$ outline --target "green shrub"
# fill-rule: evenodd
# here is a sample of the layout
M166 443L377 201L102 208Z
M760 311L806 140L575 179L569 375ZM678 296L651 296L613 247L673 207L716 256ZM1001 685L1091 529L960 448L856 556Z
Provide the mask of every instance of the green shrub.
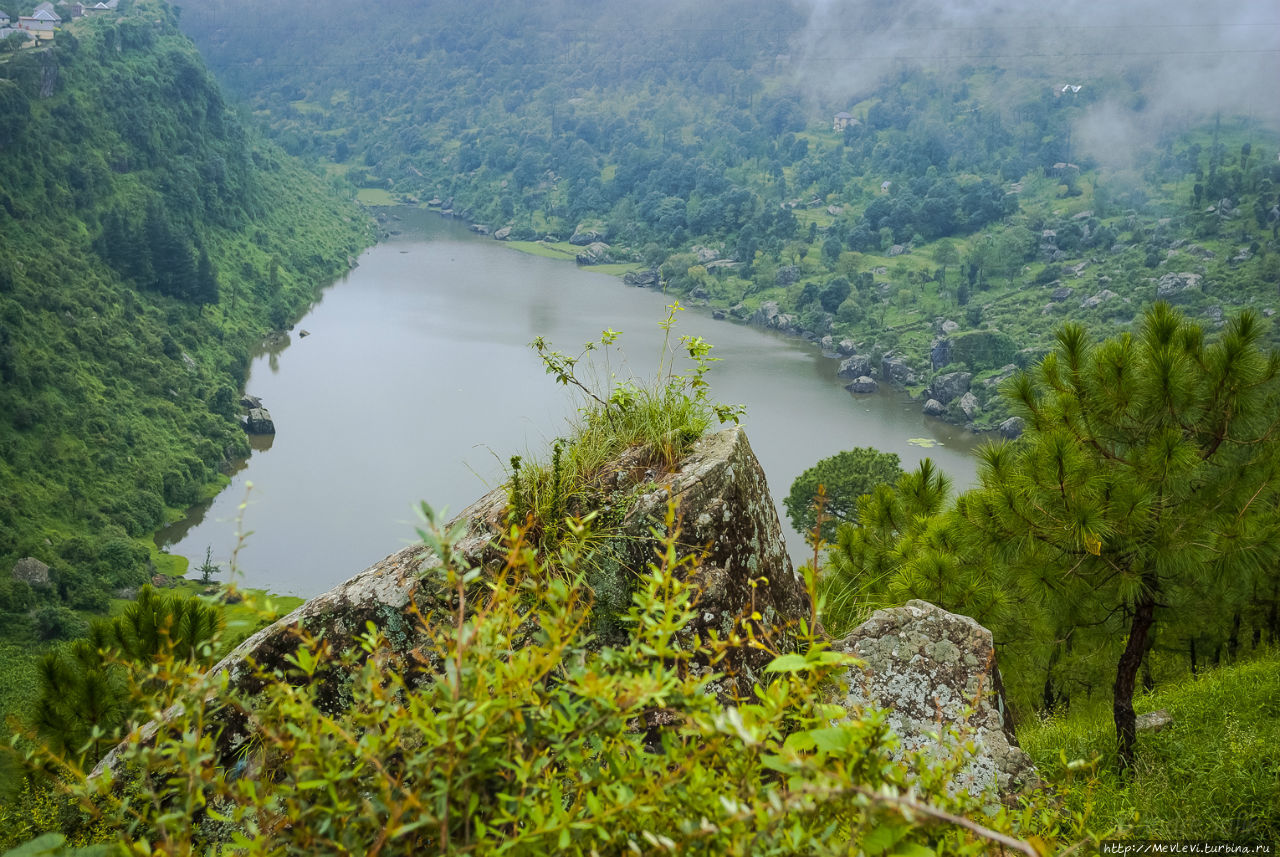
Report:
M1056 823L1038 824L1036 812L984 814L974 796L947 794L948 764L932 769L911 755L899 761L883 714L854 715L826 703L851 660L810 639L807 650L775 657L754 699L726 707L711 690L719 676L712 667L730 646L746 643L750 622L726 639L698 639L685 630L698 609L696 592L687 582L694 558L677 558L675 511L669 508L659 558L641 578L626 616L631 637L618 647L601 647L586 629L592 596L577 568L586 539L565 543L558 574L547 574L518 527L511 531L501 575L446 564L432 570L440 597L420 617L425 641L405 663L372 626L353 650L337 651L305 633L289 675L258 673L261 690L251 699L231 685L226 673L198 676L162 657L151 672L159 689L144 717L158 727L153 739L121 747L115 781L69 772L69 787L95 824L111 829L127 853L417 854L552 854L688 853L716 855L971 854L1000 842L1034 856L1035 849L1010 837L1018 825L1036 823L1046 854L1058 835ZM230 755L220 755L213 716L252 710L251 738ZM337 667L349 673L349 698L340 713L321 706L318 676ZM423 535L439 556L450 557L450 535L433 529Z

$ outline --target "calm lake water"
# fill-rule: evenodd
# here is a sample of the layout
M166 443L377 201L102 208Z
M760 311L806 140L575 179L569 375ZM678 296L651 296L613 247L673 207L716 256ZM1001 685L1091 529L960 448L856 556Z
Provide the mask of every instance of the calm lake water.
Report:
M621 331L622 356L613 355L611 370L650 378L656 371L667 298L566 262L523 255L425 211L397 210L399 234L364 253L357 268L331 288L295 329L290 344L254 360L246 387L272 414L278 434L257 447L216 500L159 535L161 546L201 564L207 545L224 568L235 546L242 584L305 597L319 594L414 540L415 508L420 500L457 512L503 481L503 465L512 454L541 455L566 429L578 403L545 372L528 343L539 334L568 354L609 328ZM919 406L892 392L856 397L844 392L834 361L822 358L814 346L689 310L681 314L676 332L707 337L720 359L709 375L716 400L747 405L744 422L751 445L765 468L795 558L805 555L802 537L790 531L780 505L795 477L818 460L856 445L897 452L906 468L930 456L962 487L974 481L973 434L922 417ZM242 525L236 520L247 493ZM921 438L940 445L923 449Z

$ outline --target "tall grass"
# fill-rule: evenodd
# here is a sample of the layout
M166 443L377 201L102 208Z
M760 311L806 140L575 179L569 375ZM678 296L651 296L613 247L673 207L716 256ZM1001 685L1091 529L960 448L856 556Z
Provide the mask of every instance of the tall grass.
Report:
M1174 722L1159 733L1140 733L1132 776L1126 779L1105 763L1094 765L1094 777L1082 776L1079 760L1108 760L1115 752L1115 737L1109 707L1102 704L1043 722L1030 722L1019 728L1018 739L1046 778L1063 786L1069 807L1078 811L1091 804L1095 830L1116 826L1125 837L1168 840L1212 839L1280 844L1280 651L1271 650L1246 663L1214 669L1135 699L1138 712L1168 709Z

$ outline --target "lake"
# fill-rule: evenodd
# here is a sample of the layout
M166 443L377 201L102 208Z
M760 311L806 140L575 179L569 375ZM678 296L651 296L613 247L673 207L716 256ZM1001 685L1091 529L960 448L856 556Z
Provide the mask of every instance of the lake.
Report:
M608 327L622 332L617 353L598 371L649 378L657 372L667 297L565 261L522 254L429 212L395 209L397 234L364 253L355 269L330 287L294 329L288 344L258 356L251 367L245 391L262 399L278 427L274 438L254 438L255 451L237 469L227 490L157 536L162 547L202 564L207 545L224 568L234 551L241 584L304 597L319 594L414 540L418 501L457 512L505 480L503 467L512 454L542 456L554 438L565 434L580 402L548 375L528 343L542 335L559 351L575 354ZM675 333L704 336L720 359L708 375L716 401L746 404L745 431L767 475L795 559L806 555L802 536L791 531L780 504L795 477L818 460L857 445L898 453L906 469L928 455L962 487L975 480L974 434L922 416L919 404L892 390L856 397L844 391L835 360L823 358L815 346L690 309L680 314Z

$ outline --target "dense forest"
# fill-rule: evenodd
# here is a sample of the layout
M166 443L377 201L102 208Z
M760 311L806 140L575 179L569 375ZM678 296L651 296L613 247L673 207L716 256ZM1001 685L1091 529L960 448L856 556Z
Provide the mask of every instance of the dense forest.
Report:
M153 576L151 533L226 480L223 471L249 448L240 420L239 390L252 355L268 332L284 328L371 238L364 215L325 183L245 127L164 5L126 4L110 15L81 19L59 31L52 45L0 53L0 413L0 623L7 673L0 709L8 713L29 695L34 678L29 655L36 647L83 632L85 617L106 614L115 599ZM33 580L8 575L19 558L32 558L49 569Z
M24 853L209 852L916 854L1061 853L1118 835L1273 844L1280 835L1280 321L1280 122L1258 82L1274 81L1274 49L1240 35L1265 29L1248 3L1208 24L1174 3L1146 30L1115 14L1066 2L1051 20L920 2L686 4L392 0L364 10L325 0L282 13L242 0L168 6L158 0L122 0L117 10L65 24L48 45L0 45L0 714L15 714L21 754L0 756L0 846ZM619 499L657 487L601 463L619 455L650 475L676 463L726 409L707 399L708 343L680 340L697 369L645 386L613 377L596 391L574 374L577 361L536 342L549 374L591 401L544 462L511 457L500 574L468 567L425 505L421 538L442 560L423 574L427 611L408 662L394 648L409 638L399 613L344 648L303 632L279 669L239 684L203 669L271 611L242 605L237 634L226 634L226 599L166 596L144 585L162 561L145 541L157 527L222 484L230 462L246 453L237 388L263 338L285 328L374 235L346 193L365 203L425 206L521 249L625 267L627 282L819 344L847 378L904 387L929 415L1001 434L981 451L978 484L960 493L930 461L904 473L896 456L860 448L817 463L794 484L787 511L815 540L804 616L778 639L753 635L776 617L754 613L721 635L689 633L702 608L673 508L655 534L658 558L603 592L599 546L617 535ZM904 755L879 715L828 704L850 661L830 644L873 612L917 598L973 618L993 631L1005 729L1023 742L1046 782L999 804L948 786L957 760ZM732 647L744 642L771 656L751 692L727 707L708 689ZM84 776L131 723L165 724L121 753L123 782ZM1138 710L1171 709L1173 727L1141 733Z
M938 45L903 44L909 58L872 70L851 53L901 41L899 16L872 4L854 4L825 23L798 5L729 3L702 17L684 3L604 4L586 25L570 4L538 4L526 10L443 2L424 10L393 3L350 30L342 4L323 3L304 15L259 22L250 3L218 0L186 9L183 23L229 88L250 103L287 151L324 164L366 188L437 206L512 241L604 243L583 261L628 261L659 276L641 279L747 319L811 338L844 357L899 358L898 381L924 395L933 374L970 373L972 400L936 395L939 417L993 429L1009 413L997 393L998 380L1049 350L1052 326L1066 317L1087 321L1099 335L1126 327L1157 294L1213 325L1244 305L1273 313L1280 281L1280 260L1270 250L1280 218L1275 118L1254 104L1239 114L1166 104L1170 66L1214 54L1214 44L1186 45L1176 29L1151 32L1153 50L1136 58L1120 53L1127 30L1104 17L1075 35L1093 42L1069 47L1090 61L1064 61L1051 27L1036 18L1012 20L1004 34L972 35L930 64L918 52ZM1221 78L1228 108L1249 80L1214 67L1201 76ZM811 44L820 25L849 37L848 47ZM822 74L822 59L841 62L839 75Z

